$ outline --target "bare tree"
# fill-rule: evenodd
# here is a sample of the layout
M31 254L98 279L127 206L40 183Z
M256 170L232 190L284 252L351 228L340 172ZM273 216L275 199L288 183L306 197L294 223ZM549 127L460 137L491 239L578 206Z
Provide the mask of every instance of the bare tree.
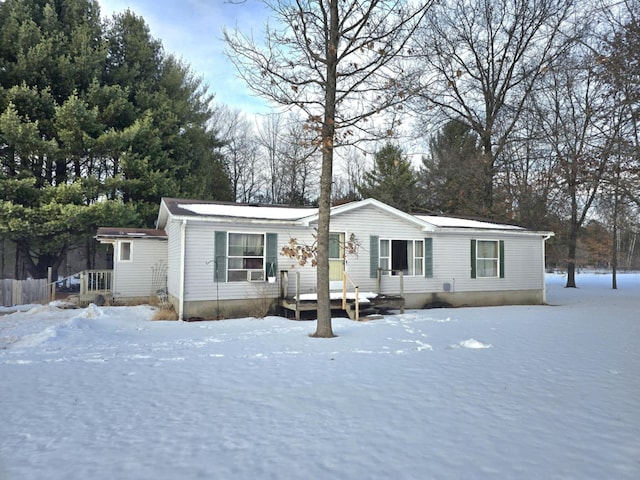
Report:
M357 186L363 182L364 174L367 168L366 159L360 151L354 147L347 147L342 151L347 155L343 155L334 179L333 194L333 204L340 204L361 199Z
M560 217L558 214L564 206L564 199L557 188L557 158L540 129L538 116L540 112L536 97L530 97L525 104L525 108L517 124L512 132L511 138L505 145L504 156L510 160L505 163L500 176L497 180L496 187L504 193L506 202L511 211L511 219L522 226L539 230L554 230Z
M483 208L486 216L494 213L493 189L499 161L523 110L526 100L534 91L535 87L580 32L576 32L575 2L571 0L491 0L442 0L435 5L419 35L421 46L414 53L423 66L422 86L417 107L420 114L433 109L433 115L426 116L429 121L444 122L450 120L459 120L469 125L479 136L484 157L483 194Z
M284 175L280 149L283 138L282 132L284 123L284 115L276 113L263 117L257 126L258 140L264 160L264 166L265 188L262 194L262 200L272 203L281 203L283 197L284 183L283 179Z
M285 188L283 202L292 205L303 205L312 203L313 196L317 197L318 185L317 181L320 171L318 159L318 150L308 129L303 128L304 124L297 115L292 114L289 117L284 135L284 140L281 145L281 150Z
M567 247L567 287L575 287L576 251L579 233L600 190L614 144L611 140L617 136L614 131L618 126L610 121L606 112L607 99L604 94L604 86L595 73L596 58L590 51L583 51L564 57L562 67L552 70L547 78L545 88L537 91L538 116L543 137L555 156L558 187L566 203L565 213L568 218Z
M278 23L266 28L264 46L260 46L250 37L238 31L224 33L231 57L241 76L255 93L284 106L294 106L306 114L309 128L316 133L316 142L322 153L317 244L317 274L318 316L315 337L333 337L329 291L329 229L333 171L334 148L342 144L349 143L358 132L370 131L369 126L375 122L364 122L374 115L402 103L410 92L402 80L404 75L397 61L404 52L410 38L431 5L431 1L413 3L400 0L265 0L265 4L272 9Z
M229 174L232 185L233 194L236 201L243 202L251 202L256 200L263 184L261 173L261 160L259 156L259 147L255 133L251 123L238 109L231 109L224 104L216 107L212 126L222 142L221 152L224 158Z
M608 101L607 117L613 125L609 141L612 145L612 167L607 169L603 182L608 195L599 205L609 216L613 234L613 246L611 254L612 280L612 288L617 288L617 277L619 237L619 231L629 224L627 213L635 207L636 213L640 208L640 199L637 193L640 188L640 4L630 0L625 0L612 4L604 1L600 14L604 27L597 58L598 62L600 77L604 82Z

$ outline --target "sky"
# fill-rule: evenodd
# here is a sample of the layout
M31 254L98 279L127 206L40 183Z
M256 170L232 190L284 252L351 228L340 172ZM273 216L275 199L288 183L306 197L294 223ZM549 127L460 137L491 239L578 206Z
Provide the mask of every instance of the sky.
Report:
M237 27L245 34L253 33L257 40L261 38L269 13L259 0L247 0L241 4L234 4L229 0L98 0L103 18L129 9L143 18L149 27L152 36L161 41L166 52L171 53L189 65L196 76L202 77L209 86L209 91L215 94L217 102L239 109L249 115L268 112L268 106L265 100L252 96L243 81L238 78L235 68L224 52L223 27L232 30Z
M566 279L561 273L547 276L548 305L407 310L360 322L334 317L335 339L310 338L316 322L270 317L197 322L151 321L155 309L149 306L69 308L63 301L0 310L0 480L93 480L300 479L383 480L452 479L637 480L640 476L640 357L638 317L640 274L618 274L618 290L611 290L611 274L578 274L578 288L564 288Z
M225 53L226 44L223 39L223 27L232 30L237 27L244 35L252 35L258 43L264 38L264 31L271 12L261 0L99 0L102 17L110 17L115 13L129 9L144 19L153 37L161 41L166 52L172 53L191 67L192 72L198 77L202 77L209 86L209 92L215 94L215 102L242 111L249 119L275 111L269 102L259 97L253 96L243 80L238 77L236 69ZM424 152L422 146L406 143L405 150L417 167L421 164L421 159Z

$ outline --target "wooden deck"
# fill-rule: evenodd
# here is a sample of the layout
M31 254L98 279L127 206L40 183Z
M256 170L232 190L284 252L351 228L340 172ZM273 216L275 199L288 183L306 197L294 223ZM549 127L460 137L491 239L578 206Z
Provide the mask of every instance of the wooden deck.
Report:
M405 303L403 292L402 272L400 275L400 295L380 293L380 269L378 275L378 293L359 293L358 288L347 275L343 272L343 286L342 291L331 291L331 311L343 311L353 320L360 320L362 316L384 313L388 310L400 310L403 314ZM280 296L277 305L286 312L293 312L296 320L300 320L302 312L317 312L317 297L313 294L300 294L300 283L299 272L296 272L295 281L294 296L287 296L289 284L289 276L287 271L280 271ZM346 290L350 283L354 291Z
M342 299L331 299L331 310L338 311L343 311L353 320L360 320L364 317L375 314L380 314L390 310L399 310L404 311L404 306L405 302L403 297L397 296L380 295L375 297L360 301L357 310L355 300L351 299L347 301L344 309ZM296 320L300 320L303 312L313 312L317 311L317 300L304 300L298 301L294 298L281 298L278 305L286 311L293 313Z

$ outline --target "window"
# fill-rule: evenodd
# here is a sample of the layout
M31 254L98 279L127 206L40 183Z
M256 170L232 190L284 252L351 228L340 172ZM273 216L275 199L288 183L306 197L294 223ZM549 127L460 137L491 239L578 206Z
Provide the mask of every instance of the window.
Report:
M121 241L119 245L119 261L131 261L131 254L132 246L131 242L127 241Z
M344 233L335 233L331 232L329 235L329 259L337 260L343 258L344 244L345 242L344 237L345 237Z
M424 244L423 240L390 240L384 239L380 240L379 251L379 265L385 275L397 275L400 270L405 275L423 275L424 269Z
M228 238L228 282L243 281L265 281L265 276L264 268L265 264L264 251L265 239L263 234L251 234L229 233Z
M472 278L504 278L504 242L495 240L472 240L471 250L472 258Z

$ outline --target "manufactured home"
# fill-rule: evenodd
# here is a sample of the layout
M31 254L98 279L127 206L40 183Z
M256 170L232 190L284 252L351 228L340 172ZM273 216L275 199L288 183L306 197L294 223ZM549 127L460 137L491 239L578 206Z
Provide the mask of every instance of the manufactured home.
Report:
M113 245L114 264L111 295L116 302L160 293L175 307L180 319L201 318L230 318L249 315L259 305L293 311L297 319L304 309L313 309L316 289L316 270L309 262L304 266L286 254L286 247L312 245L318 218L318 208L237 204L169 198L162 198L155 230L100 228L96 239ZM529 304L545 304L545 242L553 232L527 230L516 226L437 216L410 215L372 198L333 207L331 211L330 270L332 296L366 308L367 304L379 304L387 308L423 308L437 305L468 306Z

